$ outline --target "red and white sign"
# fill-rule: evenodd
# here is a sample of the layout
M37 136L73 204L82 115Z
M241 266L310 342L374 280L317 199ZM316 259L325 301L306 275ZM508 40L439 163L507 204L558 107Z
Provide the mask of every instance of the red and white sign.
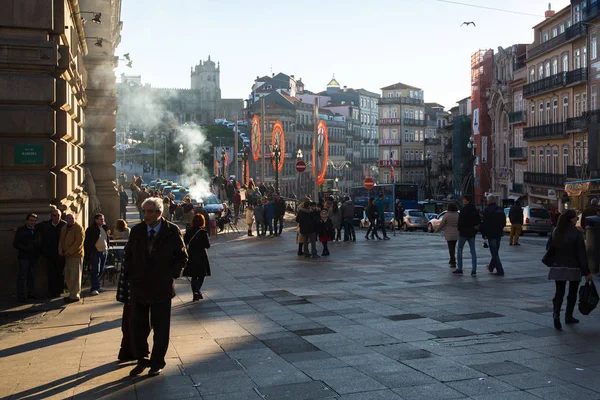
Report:
M296 170L301 173L305 171L306 169L306 164L305 162L300 160L301 161L297 161L297 162L295 165Z
M368 177L364 180L363 184L364 186L367 190L371 190L375 185L375 183L373 179L369 177Z

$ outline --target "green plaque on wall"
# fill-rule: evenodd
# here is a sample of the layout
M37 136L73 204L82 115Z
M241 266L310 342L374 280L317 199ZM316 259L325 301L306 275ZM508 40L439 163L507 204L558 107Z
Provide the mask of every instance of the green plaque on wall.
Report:
M14 164L19 165L44 165L44 146L35 144L16 144L14 147Z

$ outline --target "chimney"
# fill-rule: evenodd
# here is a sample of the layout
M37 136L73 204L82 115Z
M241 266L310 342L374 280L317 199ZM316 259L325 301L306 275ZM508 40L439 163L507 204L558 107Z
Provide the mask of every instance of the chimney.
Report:
M347 92L347 86L343 86L343 92Z
M555 11L553 10L552 9L551 3L548 3L548 9L545 13L545 18L550 18L554 16L555 15Z
M295 79L295 76L294 75L290 75L291 80L292 79Z

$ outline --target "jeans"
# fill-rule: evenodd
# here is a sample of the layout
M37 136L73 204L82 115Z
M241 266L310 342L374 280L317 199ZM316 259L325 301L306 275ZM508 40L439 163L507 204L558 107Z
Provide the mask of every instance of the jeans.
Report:
M265 235L266 233L266 232L268 226L269 234L272 235L273 235L273 220L269 219L267 219L265 225Z
M91 291L99 290L100 286L100 282L99 279L104 269L105 264L107 255L107 251L101 252L94 250L90 256L91 278Z
M18 259L19 268L17 282L17 296L19 300L26 300L25 287L27 287L27 296L35 296L35 273L36 259Z
M191 288L193 293L195 294L200 293L201 288L203 284L205 277L203 276L199 277L192 277L191 280Z
M378 220L378 228L380 228L382 232L383 237L387 237L385 222L385 218L383 217L379 217Z
M500 246L501 238L488 238L488 242L491 255L491 260L489 266L489 271L492 272L495 268L497 271L497 273L502 274L504 273L501 261L499 257L499 250Z
M341 228L337 229L335 231L334 239L340 241L342 240L341 229Z
M354 227L352 223L352 219L348 218L347 218L343 220L344 232L344 241L349 241L347 240L355 241L356 239L355 231Z
M275 234L281 235L283 228L283 216L275 216L273 220L273 222Z
M457 270L462 270L463 266L463 249L466 242L468 242L470 250L472 261L472 272L476 272L477 266L477 261L475 245L475 237L464 237L460 236L458 242L458 248L457 250L458 260Z
M323 248L323 250L322 255L325 256L330 254L328 249L328 245L327 242L322 242Z

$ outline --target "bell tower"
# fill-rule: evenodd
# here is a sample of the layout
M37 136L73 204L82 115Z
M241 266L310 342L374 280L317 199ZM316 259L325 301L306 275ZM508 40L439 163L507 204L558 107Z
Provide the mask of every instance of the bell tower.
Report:
M218 111L220 108L221 95L220 84L220 64L212 61L210 55L206 61L200 61L199 64L192 68L191 73L191 89L200 92L200 103L202 122L214 121L218 116Z

